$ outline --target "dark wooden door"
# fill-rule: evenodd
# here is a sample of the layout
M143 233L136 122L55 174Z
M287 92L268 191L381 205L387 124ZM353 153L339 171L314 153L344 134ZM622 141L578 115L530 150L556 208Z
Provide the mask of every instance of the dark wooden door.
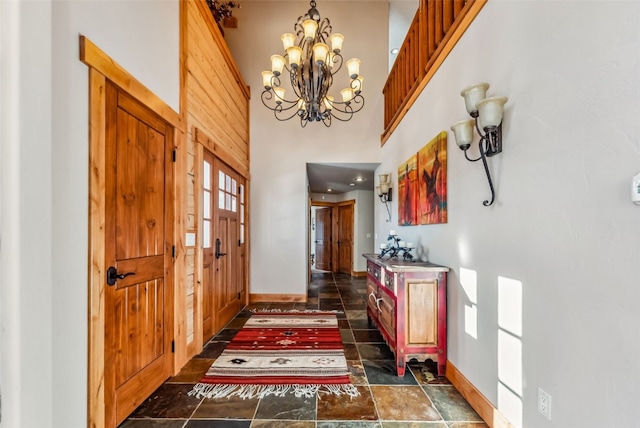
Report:
M337 272L351 274L353 263L353 235L354 213L354 207L353 203L343 204L338 206L337 233L337 265L338 263Z
M171 155L173 148L173 129L154 113L109 82L106 89L106 167L105 186L106 204L105 231L106 235L105 256L108 286L105 290L105 416L107 427L116 427L172 373L171 343L173 336L173 264L171 252L173 225L171 190L174 182Z
M316 239L315 243L316 265L316 269L332 271L331 258L331 208L322 208L316 210Z

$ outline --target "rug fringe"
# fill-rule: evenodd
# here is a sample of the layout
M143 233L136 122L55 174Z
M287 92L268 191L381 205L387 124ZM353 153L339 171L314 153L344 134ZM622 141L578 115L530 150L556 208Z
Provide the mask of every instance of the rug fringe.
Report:
M267 309L269 308L262 309L254 308L249 310L253 313L318 313L320 314L325 313L330 314L343 313L343 311L337 310L324 310L306 309L302 310L294 309L289 310L281 309Z
M237 396L243 399L262 398L271 395L282 397L288 393L292 393L297 397L313 398L317 393L324 393L333 394L339 396L344 394L352 398L360 395L358 390L353 384L337 384L315 385L294 384L282 385L251 385L229 384L214 384L198 383L186 394L198 398L228 398Z

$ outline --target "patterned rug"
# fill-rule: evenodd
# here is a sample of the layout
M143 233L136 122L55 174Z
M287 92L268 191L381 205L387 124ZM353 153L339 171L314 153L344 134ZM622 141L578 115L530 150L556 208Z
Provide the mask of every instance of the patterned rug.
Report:
M205 375L188 394L198 397L216 398L238 396L244 398L263 397L269 395L283 396L290 392L298 396L312 397L320 391L339 395L344 394L353 397L359 395L356 387L351 384L336 314L318 311L300 311L278 312L256 311L247 321L218 358L214 362Z

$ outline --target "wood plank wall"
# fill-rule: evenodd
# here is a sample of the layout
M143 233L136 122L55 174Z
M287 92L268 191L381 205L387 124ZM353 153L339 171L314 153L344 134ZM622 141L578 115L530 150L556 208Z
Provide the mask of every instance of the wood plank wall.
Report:
M176 326L176 368L178 369L202 349L201 290L199 286L202 276L202 252L200 248L202 241L200 195L202 184L201 169L203 148L209 150L248 179L249 163L249 107L250 93L230 53L227 45L204 0L186 0L181 3L180 16L181 36L181 112L186 119L186 136L182 150L178 150L177 170L180 180L177 206L182 208L183 220L179 225L178 235L181 239L177 261L181 266L176 292L182 295L176 299L183 306L175 311L181 314ZM187 242L186 235L195 236L195 242Z

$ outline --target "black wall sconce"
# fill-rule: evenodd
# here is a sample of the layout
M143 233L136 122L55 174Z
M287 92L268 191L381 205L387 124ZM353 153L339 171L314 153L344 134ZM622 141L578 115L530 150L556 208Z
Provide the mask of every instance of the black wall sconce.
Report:
M495 193L486 158L499 154L502 150L502 129L503 107L509 98L503 97L486 97L486 92L489 87L488 83L478 83L462 90L461 94L464 98L467 111L473 119L469 119L458 122L451 127L458 145L464 152L466 159L472 162L482 159L491 192L491 200L482 201L484 206L489 206L493 204L495 197ZM467 151L471 146L474 136L474 125L480 137L479 146L480 157L473 159L469 158Z
M390 176L389 174L379 174L379 184L376 188L378 196L379 196L381 201L385 204L388 214L388 218L386 221L390 223L391 215L389 203L392 201L392 192Z

